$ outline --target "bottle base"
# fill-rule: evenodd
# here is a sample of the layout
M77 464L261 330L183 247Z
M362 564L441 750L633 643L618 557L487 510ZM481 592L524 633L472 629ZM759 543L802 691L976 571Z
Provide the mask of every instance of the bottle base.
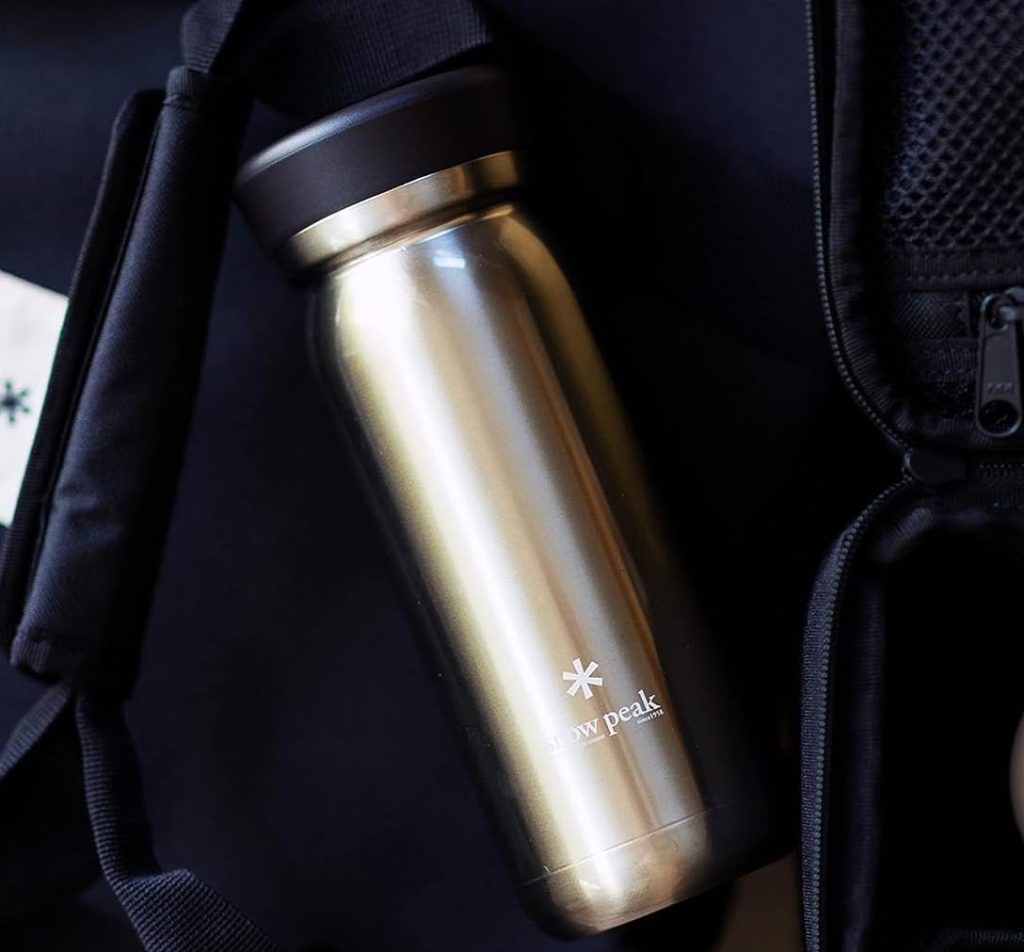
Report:
M573 938L605 931L649 914L710 889L771 859L767 845L771 835L769 816L753 809L749 799L736 799L678 821L567 866L555 870L520 886L521 896L529 912L545 930L559 937Z

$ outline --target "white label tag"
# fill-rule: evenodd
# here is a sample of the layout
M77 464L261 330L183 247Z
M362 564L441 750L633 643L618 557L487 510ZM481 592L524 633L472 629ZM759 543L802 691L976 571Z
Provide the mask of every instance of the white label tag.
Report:
M38 423L67 304L64 296L0 271L0 524L10 524Z

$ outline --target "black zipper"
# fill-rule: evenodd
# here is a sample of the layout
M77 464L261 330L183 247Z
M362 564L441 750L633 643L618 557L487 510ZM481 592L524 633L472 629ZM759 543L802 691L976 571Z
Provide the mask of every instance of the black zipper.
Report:
M958 456L949 467L946 454L939 454L941 466L934 467L930 452L916 448L881 416L850 370L834 309L828 277L828 253L825 232L825 193L819 81L817 62L815 0L806 0L805 12L808 42L808 62L811 108L813 200L816 268L828 339L841 380L859 407L886 438L902 451L904 461L902 478L875 497L846 531L834 554L831 590L817 610L825 617L815 626L816 638L810 638L810 625L804 649L801 715L802 723L801 796L802 912L806 952L824 952L823 924L825 847L825 816L828 799L833 648L852 560L869 529L893 500L920 483L939 484L947 481L947 472L958 482L963 468Z
M804 644L801 711L801 839L803 920L806 952L825 952L824 930L826 841L826 818L828 805L834 672L834 650L853 562L861 544L878 519L898 499L927 485L933 488L952 482L975 485L975 502L986 505L1007 504L1006 486L1024 487L1024 459L993 459L973 461L967 478L966 461L960 456L919 448L906 453L903 477L876 496L844 533L831 554L828 572L830 589L822 596L815 595ZM1024 507L1023 498L1017 504Z
M900 480L878 495L847 529L832 556L831 587L823 603L815 606L815 615L820 620L809 626L804 650L802 687L801 840L803 891L803 912L806 952L823 952L824 871L825 859L825 821L828 799L828 779L833 673L833 649L852 561L863 539L879 515L898 497L915 485L915 480L906 473Z
M995 438L1009 437L1020 430L1024 411L1021 388L1021 343L1024 338L1024 288L1014 287L1004 291L987 295L982 301L978 321L978 381L976 393L975 420L978 429L986 435Z
M880 431L896 446L905 452L912 448L908 440L887 422L874 406L850 370L834 310L828 278L828 255L824 219L824 173L822 160L821 121L818 99L820 94L815 37L815 0L806 0L805 12L808 42L808 58L811 110L813 199L816 265L818 274L819 291L825 316L827 335L841 379L857 404Z
M883 419L850 371L839 330L828 279L828 255L825 235L824 204L825 183L822 159L820 93L817 64L815 0L807 0L805 9L808 44L808 64L811 106L813 200L816 268L828 339L842 383L868 418L904 455L904 472L900 480L878 495L847 530L835 552L831 590L819 610L825 617L815 628L818 638L812 638L810 624L804 647L801 712L801 813L802 913L806 952L823 952L823 930L825 842L825 815L828 799L833 644L853 557L871 524L895 497L908 490L917 481L910 465L913 449L909 442Z
M979 481L989 484L1008 481L1016 487L1024 484L1021 478L1024 473L1024 461L1018 460L999 459L980 462L973 468Z

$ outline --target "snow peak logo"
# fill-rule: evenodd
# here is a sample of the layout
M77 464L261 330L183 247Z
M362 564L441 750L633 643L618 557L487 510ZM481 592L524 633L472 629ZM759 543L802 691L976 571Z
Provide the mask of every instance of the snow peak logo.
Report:
M563 680L573 682L567 690L568 694L574 696L582 688L584 699L589 700L593 695L590 685L603 686L603 677L594 676L594 672L599 668L598 663L593 661L584 669L580 657L573 660L573 671L561 673Z
M665 714L655 694L648 694L642 689L636 693L637 700L620 708L609 710L595 718L576 725L567 730L548 737L548 748L554 754L566 749L590 745L618 735L629 724L644 724ZM564 680L574 680L573 688L583 688L585 697L591 697L594 693L588 689L588 684L603 684L603 680L592 676L597 667L593 661L587 669L583 669L581 659L574 661L574 673L563 672ZM568 693L575 695L576 691L570 688Z

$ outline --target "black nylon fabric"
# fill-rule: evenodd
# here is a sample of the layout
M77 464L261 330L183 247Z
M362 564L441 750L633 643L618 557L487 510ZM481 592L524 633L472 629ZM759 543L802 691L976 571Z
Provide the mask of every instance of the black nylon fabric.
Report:
M181 45L184 62L188 66L202 72L213 72L220 64L232 33L240 31L239 19L244 6L250 18L257 4L251 0L201 0L191 4L182 19L181 32ZM269 3L263 3L262 7L269 7Z
M126 137L116 133L107 176L122 179L101 194L92 232L100 248L88 247L83 260L94 269L81 282L74 331L87 321L86 333L65 339L67 376L86 375L80 385L59 378L54 388L66 420L49 424L64 442L44 438L40 445L56 473L39 516L43 536L32 558L30 588L11 651L12 662L63 684L42 697L17 727L0 761L9 776L2 790L16 814L27 814L26 830L38 828L38 791L53 791L52 778L33 768L33 751L40 748L60 767L74 769L61 720L73 683L101 684L110 695L100 715L88 694L78 701L78 716L85 798L100 868L147 951L166 952L199 948L270 952L279 948L208 886L185 869L163 874L153 857L130 746L120 717L120 695L134 671L136 643L132 635L144 622L177 477L223 237L230 182L248 104L210 83L203 74L185 68L172 72L142 171L121 168ZM43 836L24 846L15 833L11 869L18 878L4 899L9 916L25 914L23 894L61 895L56 885L82 888L94 869L93 851L81 839L80 826L58 844ZM140 190L130 210L120 196L132 187ZM75 791L64 786L62 800L74 803Z
M108 272L109 291L91 301L96 332L84 335L75 355L86 374L78 390L61 378L55 387L66 419L64 444L43 440L47 461L58 473L47 493L45 514L31 513L44 529L32 559L26 602L11 649L11 661L41 676L94 687L99 681L113 699L99 703L85 694L78 707L86 798L101 870L147 951L203 949L245 952L280 948L206 884L184 869L164 874L153 857L130 746L123 728L118 697L134 673L136 645L132 638L148 610L193 395L214 278L219 264L229 186L248 104L187 66L172 72L143 171L124 175L116 148L107 168L141 190L130 213L109 221L109 196L102 196L93 233L106 253L92 253L94 268ZM4 756L8 772L36 746L60 751L55 724L67 698L47 705L47 694L16 729ZM194 59L213 65L240 9L221 7L219 19L205 22L211 44ZM28 864L19 863L17 887L34 885ZM22 782L21 802L29 805L33 788ZM113 233L123 233L123 257ZM97 717L97 702L110 709ZM80 851L69 841L69 856Z
M852 714L877 696L880 667L877 656L866 655L862 661L854 652L859 641L840 638L846 613L852 612L861 624L870 627L876 624L877 594L865 595L859 579L864 560L863 552L877 523L910 488L901 481L880 494L833 543L821 565L810 596L803 645L800 718L801 732L801 877L804 936L807 952L823 952L835 940L844 949L861 947L866 932L865 914L870 902L876 837L870 815L862 809L863 795L878 788L878 759L870 738L865 755L857 760L853 787L831 782L832 775L843 772L845 763L835 761L833 737L860 736L865 723ZM867 675L863 681L853 680L862 694L838 693L836 672L852 662ZM841 836L838 849L831 842L834 816L838 825L854 825L853 837ZM825 903L828 897L840 908L838 917ZM832 881L838 878L842 882L833 890Z
M79 681L98 676L127 684L135 668L130 643L143 626L177 476L221 246L247 101L190 66L172 72L148 156L132 155L148 134L143 122L133 119L142 107L128 107L107 165L107 188L100 196L52 388L53 397L30 468L12 545L5 545L0 570L0 630L14 663L42 677ZM350 22L336 23L337 5L302 4L282 30L276 19L271 33L293 57L284 76L298 75L317 91L314 100L339 106L483 43L488 36L474 5L454 0L452 8L434 3L421 10L399 4L350 4L345 9ZM281 4L203 2L190 8L182 29L186 62L228 71L222 61L231 43L250 54L258 15L280 14ZM309 60L322 37L338 37L354 46L333 51L326 62ZM276 90L295 109L310 109L309 90ZM273 89L281 80L260 54L255 74ZM417 56L407 56L400 37L416 37ZM344 78L327 63L343 62Z
M108 163L109 194L102 195L53 387L54 397L32 464L12 546L6 546L0 594L0 633L5 632L13 662L43 677L81 680L94 677L101 657L104 679L128 681L134 668L131 651L105 647L129 642L143 624L175 482L205 329L245 107L243 100L188 67L173 72L146 163L154 174L123 169L126 133ZM434 3L419 9L393 4L350 4L344 9L351 22L336 23L337 5L301 4L283 30L276 20L270 33L293 57L285 74L301 76L323 101L341 105L484 42L488 36L473 5L456 0L452 8ZM203 2L191 7L182 29L186 63L228 71L222 61L231 45L251 53L258 15L280 14L281 4ZM344 64L344 79L325 63L308 59L323 37L340 37L354 47L331 52ZM260 55L256 75L273 88L276 75ZM281 88L278 96L296 107L309 92ZM416 37L417 56L407 56L400 37ZM135 317L144 305L151 313L145 322Z
M822 238L820 265L837 358L877 426L914 459L944 445L946 460L931 488L884 514L855 562L826 562L816 587L804 645L803 851L804 924L811 952L904 948L985 948L989 937L1024 948L1020 900L1024 853L1010 810L1007 779L1009 750L1024 698L1009 670L1020 664L1020 641L1004 629L1023 549L1020 511L1024 479L1018 433L1002 441L982 432L975 419L979 392L1002 383L980 380L978 328L983 298L1018 283L1024 266L1019 227L1022 217L1018 151L1019 70L1020 4L1013 0L976 3L864 0L812 3Z
M1003 291L1024 281L1024 249L1020 238L1024 201L1018 173L1020 124L1017 120L1024 78L1016 58L1022 30L1020 3L1010 0L921 2L917 0L819 0L811 5L816 45L817 106L825 277L836 329L837 353L874 414L902 441L938 443L970 452L1021 451L1021 430L996 439L976 426L977 354L965 370L958 365L959 349L976 341L980 301L988 294ZM905 322L910 299L918 328Z
M181 69L171 75L149 156L147 174L128 229L123 257L116 264L109 300L102 300L103 317L58 466L24 608L11 649L12 661L39 675L76 682L100 677L123 684L134 669L134 634L143 627L178 474L226 220L229 190L247 104L207 83L201 74Z
M47 689L15 724L0 757L0 840L0 933L10 932L10 923L52 908L54 903L67 902L99 876L88 820L80 794L82 775L74 729L72 692L62 684Z
M81 743L86 800L100 865L107 881L135 929L146 952L281 952L283 948L264 934L205 883L188 870L162 871L153 855L148 822L141 808L142 793L137 766L119 703L81 697L76 702L75 716Z
M21 762L41 741L67 707L71 694L71 689L66 684L58 684L49 689L41 695L15 727L0 754L0 781L4 780L17 764Z
M148 952L189 952L198 948L215 952L282 952L280 948L209 886L187 870L161 871L153 853L134 752L128 737L119 700L76 696L66 684L48 689L17 724L0 756L0 807L7 817L18 817L0 828L3 862L0 874L0 922L8 924L56 901L70 899L101 872Z
M0 537L0 642L8 655L19 624L39 542L47 517L47 508L68 433L68 427L98 333L135 206L163 96L159 91L134 94L122 107L115 120L95 202L69 294L69 304L33 448L23 480L10 533Z
M1011 816L1007 776L1010 745L1024 702L1024 693L1004 673L1021 659L1017 641L1000 638L1008 604L999 595L1024 562L1024 525L1019 510L1020 494L1004 471L980 468L971 486L936 494L902 483L875 502L835 544L817 579L808 616L803 669L802 840L805 931L808 952L861 952L886 948L973 949L1024 947L1017 897L1024 878L1024 851ZM971 817L969 836L943 826L952 816Z
M242 5L236 0L201 0L189 8L182 23L182 45L186 62L235 80L262 100L290 115L309 120L315 119L396 85L488 44L493 35L476 0L402 0L395 2L356 0L253 0Z
M0 760L1 781L38 747L53 755L62 751L57 725L69 699L69 684L101 685L109 700L83 695L78 705L86 800L102 872L147 951L281 949L207 885L186 870L163 873L153 856L130 744L123 727L119 696L134 674L136 645L131 634L140 629L148 608L178 471L224 231L224 219L247 103L194 68L173 70L143 166L121 168L133 139L116 129L107 175L84 258L91 269L79 283L71 334L65 337L50 424L43 432L30 486L44 482L44 499L29 493L30 517L42 535L34 549L20 548L8 594L29 588L10 652L12 662L44 678L61 680L60 694L46 693L16 728ZM220 6L203 24L208 40L203 50L186 49L186 59L212 67L230 36L241 5ZM65 870L42 845L42 877L26 862L14 862L13 911L19 912L18 894ZM12 801L32 813L34 788L47 780L21 768ZM82 849L70 836L64 846L74 865ZM17 619L18 602L12 598L5 614ZM122 200L137 188L133 204Z

